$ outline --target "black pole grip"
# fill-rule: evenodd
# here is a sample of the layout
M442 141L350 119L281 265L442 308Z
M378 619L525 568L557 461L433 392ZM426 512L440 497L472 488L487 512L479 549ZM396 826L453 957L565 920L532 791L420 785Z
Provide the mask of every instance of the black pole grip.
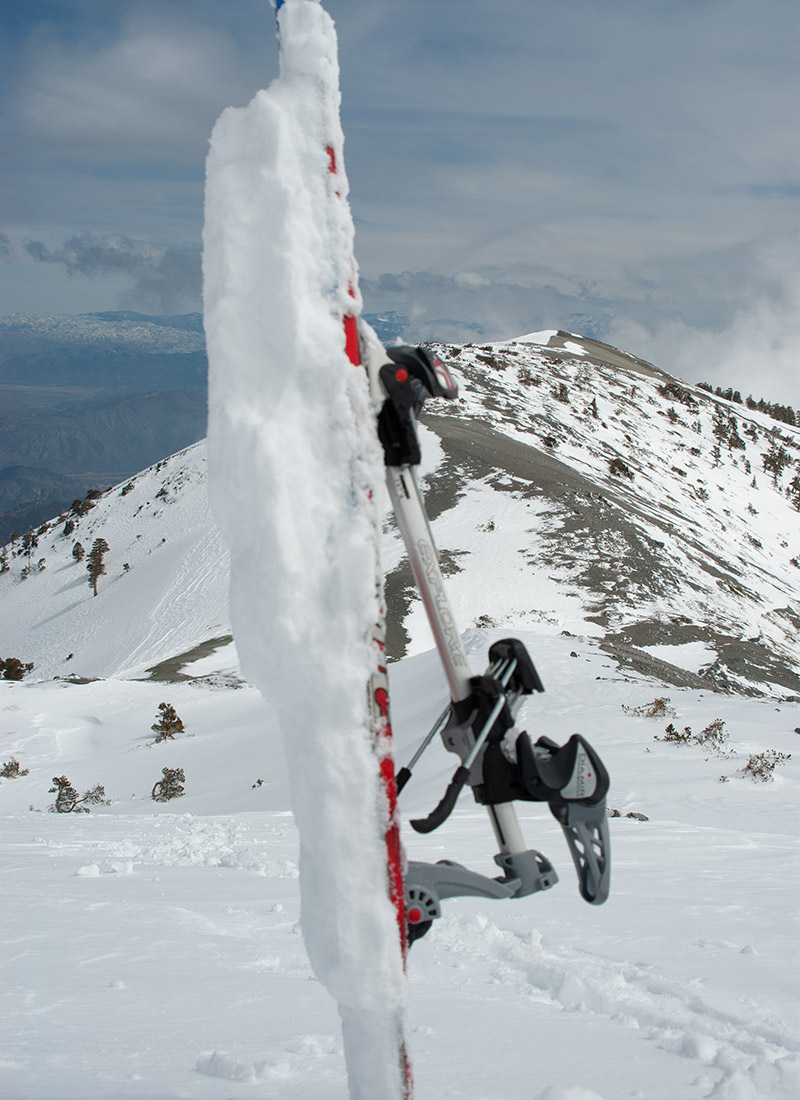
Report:
M469 778L470 769L461 765L456 771L441 801L432 811L427 818L411 820L410 825L419 833L426 834L433 831L446 821L454 808L459 795Z
M408 767L403 766L396 774L395 781L397 794L400 794L407 783L410 779L412 774Z

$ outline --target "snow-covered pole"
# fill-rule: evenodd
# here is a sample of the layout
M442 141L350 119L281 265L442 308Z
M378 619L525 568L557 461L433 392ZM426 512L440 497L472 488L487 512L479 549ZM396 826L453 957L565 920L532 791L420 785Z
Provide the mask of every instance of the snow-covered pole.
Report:
M204 238L204 312L209 360L209 455L212 504L231 551L231 616L244 676L260 687L279 718L287 750L294 815L300 836L301 925L313 971L339 1003L351 1100L410 1100L411 1076L402 1027L405 993L405 904L383 639L382 583L377 556L383 513L383 465L366 371L360 368L357 319L361 309L343 158L336 36L332 21L317 0L282 0L277 5L281 76L242 110L227 109L214 128L208 162Z

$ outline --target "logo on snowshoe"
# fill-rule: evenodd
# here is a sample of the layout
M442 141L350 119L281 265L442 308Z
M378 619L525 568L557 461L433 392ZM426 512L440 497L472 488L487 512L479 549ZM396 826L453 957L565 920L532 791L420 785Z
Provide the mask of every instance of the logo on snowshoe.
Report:
M572 775L566 786L562 788L561 794L564 799L579 800L589 797L595 792L597 784L595 771L587 754L583 749L579 747L576 757Z

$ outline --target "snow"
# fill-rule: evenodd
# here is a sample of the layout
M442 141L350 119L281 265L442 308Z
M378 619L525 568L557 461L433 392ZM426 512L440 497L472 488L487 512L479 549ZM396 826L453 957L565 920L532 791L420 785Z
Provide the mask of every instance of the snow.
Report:
M343 1100L348 1094L336 1007L311 971L299 931L298 843L275 716L252 687L215 689L204 683L161 684L118 678L82 684L0 681L0 742L31 774L0 785L3 967L0 1093L19 1100L48 1100L53 1096L209 1098L234 1095ZM800 706L670 689L675 724L699 730L716 717L725 719L735 757L656 740L668 722L629 713L665 693L658 682L622 677L590 639L522 634L548 689L523 710L528 728L559 740L579 730L599 748L612 774L611 806L649 819L612 818L612 897L600 910L581 901L561 831L545 809L519 804L525 837L552 859L562 880L551 892L516 902L450 900L443 917L410 952L408 1026L419 1100L507 1100L601 1098L794 1100L800 1080L796 1020L798 1010L796 759L777 771L773 783L757 784L740 772L750 752L770 747L792 752ZM405 761L442 704L443 687L436 657L426 652L391 667L399 756ZM448 824L427 839L408 833L409 858L451 858L490 873L494 842L484 812L464 794ZM82 788L103 781L112 804L81 816L47 814L49 777L64 772ZM424 757L402 799L404 818L427 810L440 795L453 761L438 746ZM149 800L149 788L165 763L185 766L188 787L182 800L159 806ZM186 737L147 748L157 704L166 695L186 722ZM477 669L494 634L475 631L467 639ZM216 672L228 668L220 649Z
M343 1021L352 1097L401 1097L397 1024L406 986L395 912L389 897L384 836L390 814L381 790L366 687L379 659L371 637L381 612L375 565L382 512L383 463L364 370L355 370L345 354L342 318L361 307L354 297L353 231L342 164L336 38L331 19L317 3L285 3L280 10L281 77L243 109L228 109L215 124L208 161L204 237L204 313L209 361L209 441L211 501L231 553L231 621L243 672L276 711L285 740L300 847L301 926L314 973L338 1002ZM339 171L330 172L329 148Z
M586 349L574 341L564 341L564 345L565 350L569 351L576 355L583 356L587 354Z
M157 663L229 629L225 580L228 568L226 548L209 512L206 472L206 447L204 441L178 453L128 482L106 492L83 518L71 517L76 527L71 536L63 536L66 515L39 538L31 560L45 560L45 570L20 585L17 571L6 577L3 593L3 640L9 654L33 651L38 676L110 676L140 672ZM88 554L94 539L102 535L109 545L106 575L100 579L98 597L86 600L91 593L85 568L72 558L72 546L79 540Z
M716 651L704 644L699 642L679 645L668 645L644 646L643 649L655 657L669 662L679 667L696 673L712 664L717 656Z
M60 343L97 346L118 349L122 347L163 354L178 354L204 350L204 340L201 332L141 316L125 318L114 314L56 315L34 315L10 314L0 319L0 332L39 338Z
M558 330L541 330L543 331L533 332L516 338L516 342L547 346L547 345L552 338L558 335Z
M531 493L520 476L463 472L432 527L439 543L460 565L448 579L474 671L483 672L489 643L512 632L525 641L547 689L523 710L521 725L561 742L579 731L599 750L611 773L612 884L610 901L598 909L582 902L561 830L547 811L528 803L518 807L526 840L552 860L562 880L552 891L518 901L450 900L439 923L409 953L407 1031L418 1100L794 1100L800 1094L797 816L800 707L779 684L761 683L764 699L682 688L626 670L601 649L595 590L579 583L586 561L609 562L610 605L615 624L682 617L797 653L797 634L778 610L797 603L797 510L761 468L776 422L737 406L739 424L758 431L744 453L711 456L714 398L697 392L698 410L672 424L658 378L584 362L545 363L538 348L511 342L502 372L483 366L467 348L451 363L462 385L457 414L463 424L490 424L502 439L540 446L543 434L559 434L560 477L580 470L591 509L606 518L621 499L633 525L664 546L674 584L659 595L656 574L627 591L625 558L608 528L603 544L569 532L570 508L555 494ZM285 749L275 704L242 679L227 609L228 555L205 501L205 446L197 445L106 493L66 538L63 519L41 534L32 558L46 557L46 569L21 583L19 554L0 578L3 654L36 661L35 673L19 684L0 680L0 766L14 756L28 775L0 781L0 944L0 1095L19 1100L87 1096L100 1100L346 1099L348 1088L337 1007L309 965L301 931L300 848ZM407 762L445 703L442 677L413 598L406 614L410 656L389 666L399 763ZM425 838L403 826L409 859L453 859L492 875L495 846L484 812L466 792L445 827ZM402 819L423 815L439 800L456 761L434 744L401 797ZM81 792L101 782L111 803L79 816L49 814L52 778L66 774ZM101 535L109 541L109 570L95 599L70 549ZM452 477L450 456L433 414L423 436L430 489ZM719 717L729 735L721 750L662 741L667 723L699 733ZM164 700L172 702L186 725L185 737L156 745L150 728ZM156 805L149 795L165 766L185 768L187 793L177 801ZM645 650L690 670L706 662L701 642ZM791 756L762 784L743 771L751 755L771 750ZM615 453L636 462L636 481L624 486L607 474ZM389 570L400 560L396 532L388 527L382 552ZM660 720L632 713L664 696L672 710ZM553 384L563 378L570 387L570 406L552 399ZM585 412L595 395L603 422ZM339 660L338 637L322 662ZM779 426L789 448L798 431ZM475 627L483 614L499 625Z

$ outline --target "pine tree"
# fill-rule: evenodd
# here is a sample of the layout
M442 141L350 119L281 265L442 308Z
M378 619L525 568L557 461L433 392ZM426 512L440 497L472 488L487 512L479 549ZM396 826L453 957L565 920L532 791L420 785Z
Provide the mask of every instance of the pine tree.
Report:
M91 550L87 558L87 570L89 574L89 583L93 590L93 595L97 597L97 582L100 576L106 574L106 568L103 559L104 554L110 549L107 543L103 538L99 538L94 541Z
M89 805L110 805L110 800L106 799L103 785L99 784L87 791L81 796L66 776L62 775L61 777L53 777L52 781L54 785L49 789L49 793L56 793L57 797L53 805L49 808L50 812L61 813L89 813Z
M185 792L183 784L185 780L184 768L170 768L164 767L162 771L162 779L155 783L151 793L151 798L158 802L165 802L177 797L181 797Z
M766 455L762 456L762 464L765 471L771 473L773 477L773 484L777 487L779 481L784 469L791 464L791 456L787 450L773 441L770 450Z
M185 732L184 724L178 715L173 705L162 701L158 706L159 714L155 723L151 726L151 730L156 734L155 743L174 739L177 734L181 734Z
M789 496L797 510L800 511L800 472L793 477L793 478L789 484L787 491Z

